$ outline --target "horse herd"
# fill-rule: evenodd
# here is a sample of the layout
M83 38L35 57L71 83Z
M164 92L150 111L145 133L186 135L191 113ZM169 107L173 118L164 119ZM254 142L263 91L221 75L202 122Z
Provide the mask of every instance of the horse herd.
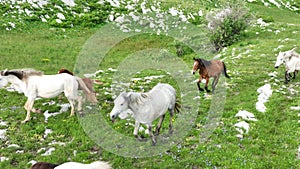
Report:
M27 97L27 100L24 107L27 112L26 118L21 122L26 124L30 119L30 112L38 112L33 107L34 102L37 97L48 98L53 98L63 93L70 103L71 109L70 116L73 116L75 111L75 106L77 103L77 110L80 114L82 110L82 106L85 100L86 99L93 104L97 104L97 100L95 91L93 85L95 83L101 84L101 82L89 79L90 78L80 78L76 76L71 72L66 69L61 69L58 74L48 75L44 75L43 72L32 69L18 69L16 70L4 70L0 72L0 88L10 84L16 89ZM159 83L148 92L143 93L131 92L122 92L114 101L114 106L110 114L110 119L114 122L120 113L130 109L133 113L133 118L135 119L134 136L141 141L145 140L145 138L138 135L138 131L140 124L145 124L148 128L150 137L153 145L156 145L155 135L158 135L167 110L170 112L169 134L172 134L172 118L175 111L179 111L180 105L176 96L176 91L171 85L164 83ZM201 58L193 58L194 61L191 73L194 74L199 69L199 78L197 82L198 91L204 91L211 92L208 88L209 79L213 77L212 88L212 94L214 91L222 73L226 78L231 78L227 73L225 63L219 60L213 60L209 61ZM300 70L300 55L296 52L294 47L294 49L284 52L279 52L275 66L277 69L281 64L285 64L286 71L285 76L286 83L289 81L290 73L294 73L293 79L297 71ZM61 169L70 167L62 167L48 163L41 162L32 166L32 169L45 168L52 168ZM152 122L160 117L154 135L152 131ZM200 85L204 78L205 80L205 86L203 90ZM103 168L110 168L110 164L101 164ZM76 169L75 165L71 167ZM82 91L85 95L81 95Z

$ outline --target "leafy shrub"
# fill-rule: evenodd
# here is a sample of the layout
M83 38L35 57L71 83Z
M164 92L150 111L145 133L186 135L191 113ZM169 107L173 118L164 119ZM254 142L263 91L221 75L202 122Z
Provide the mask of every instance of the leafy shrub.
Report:
M214 46L216 51L220 51L223 48L231 45L240 39L243 30L245 30L249 24L250 20L250 14L248 14L248 9L240 2L238 3L230 3L230 5L220 10L209 12L206 16L206 18L208 22L208 28L211 34L210 39Z

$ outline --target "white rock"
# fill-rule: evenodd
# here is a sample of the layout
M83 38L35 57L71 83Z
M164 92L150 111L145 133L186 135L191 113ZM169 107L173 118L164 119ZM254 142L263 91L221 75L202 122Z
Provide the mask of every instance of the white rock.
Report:
M244 134L243 130L246 132L244 133L248 133L250 128L249 124L247 123L248 122L242 121L237 123L234 125L236 128L238 132L239 130L240 134Z
M8 160L10 159L6 157L2 157L1 155L0 160L0 162L3 162Z
M45 153L41 154L41 156L47 156L51 155L54 150L55 152L55 148L53 147L49 148Z
M20 146L16 144L11 144L10 146L9 144L7 148L12 148L10 147L16 148L20 148Z
M5 140L6 138L6 133L7 129L0 129L0 140Z

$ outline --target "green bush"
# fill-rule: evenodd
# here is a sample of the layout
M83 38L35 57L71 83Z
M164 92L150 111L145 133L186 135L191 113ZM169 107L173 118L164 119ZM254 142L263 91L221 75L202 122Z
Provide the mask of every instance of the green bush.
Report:
M237 3L232 3L222 9L216 11L212 11L206 15L206 18L208 22L208 28L210 32L210 40L211 42L214 46L216 51L220 51L223 48L231 45L239 40L241 36L243 31L247 28L251 19L249 12L248 14L248 9L246 8L242 2L235 2Z
M226 17L218 29L215 32L211 34L210 39L214 46L217 51L219 51L223 48L231 45L239 40L241 35L241 31L245 30L247 26L247 24L242 20L235 20L229 17L227 19Z

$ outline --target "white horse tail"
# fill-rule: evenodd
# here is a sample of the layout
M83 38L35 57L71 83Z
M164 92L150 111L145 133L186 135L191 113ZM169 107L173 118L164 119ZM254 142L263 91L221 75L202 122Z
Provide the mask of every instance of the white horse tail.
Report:
M76 78L76 79L79 85L79 88L83 90L83 91L86 95L88 100L93 103L97 103L98 102L96 97L95 94L96 93L94 93L88 89L84 82L81 78L77 77Z

